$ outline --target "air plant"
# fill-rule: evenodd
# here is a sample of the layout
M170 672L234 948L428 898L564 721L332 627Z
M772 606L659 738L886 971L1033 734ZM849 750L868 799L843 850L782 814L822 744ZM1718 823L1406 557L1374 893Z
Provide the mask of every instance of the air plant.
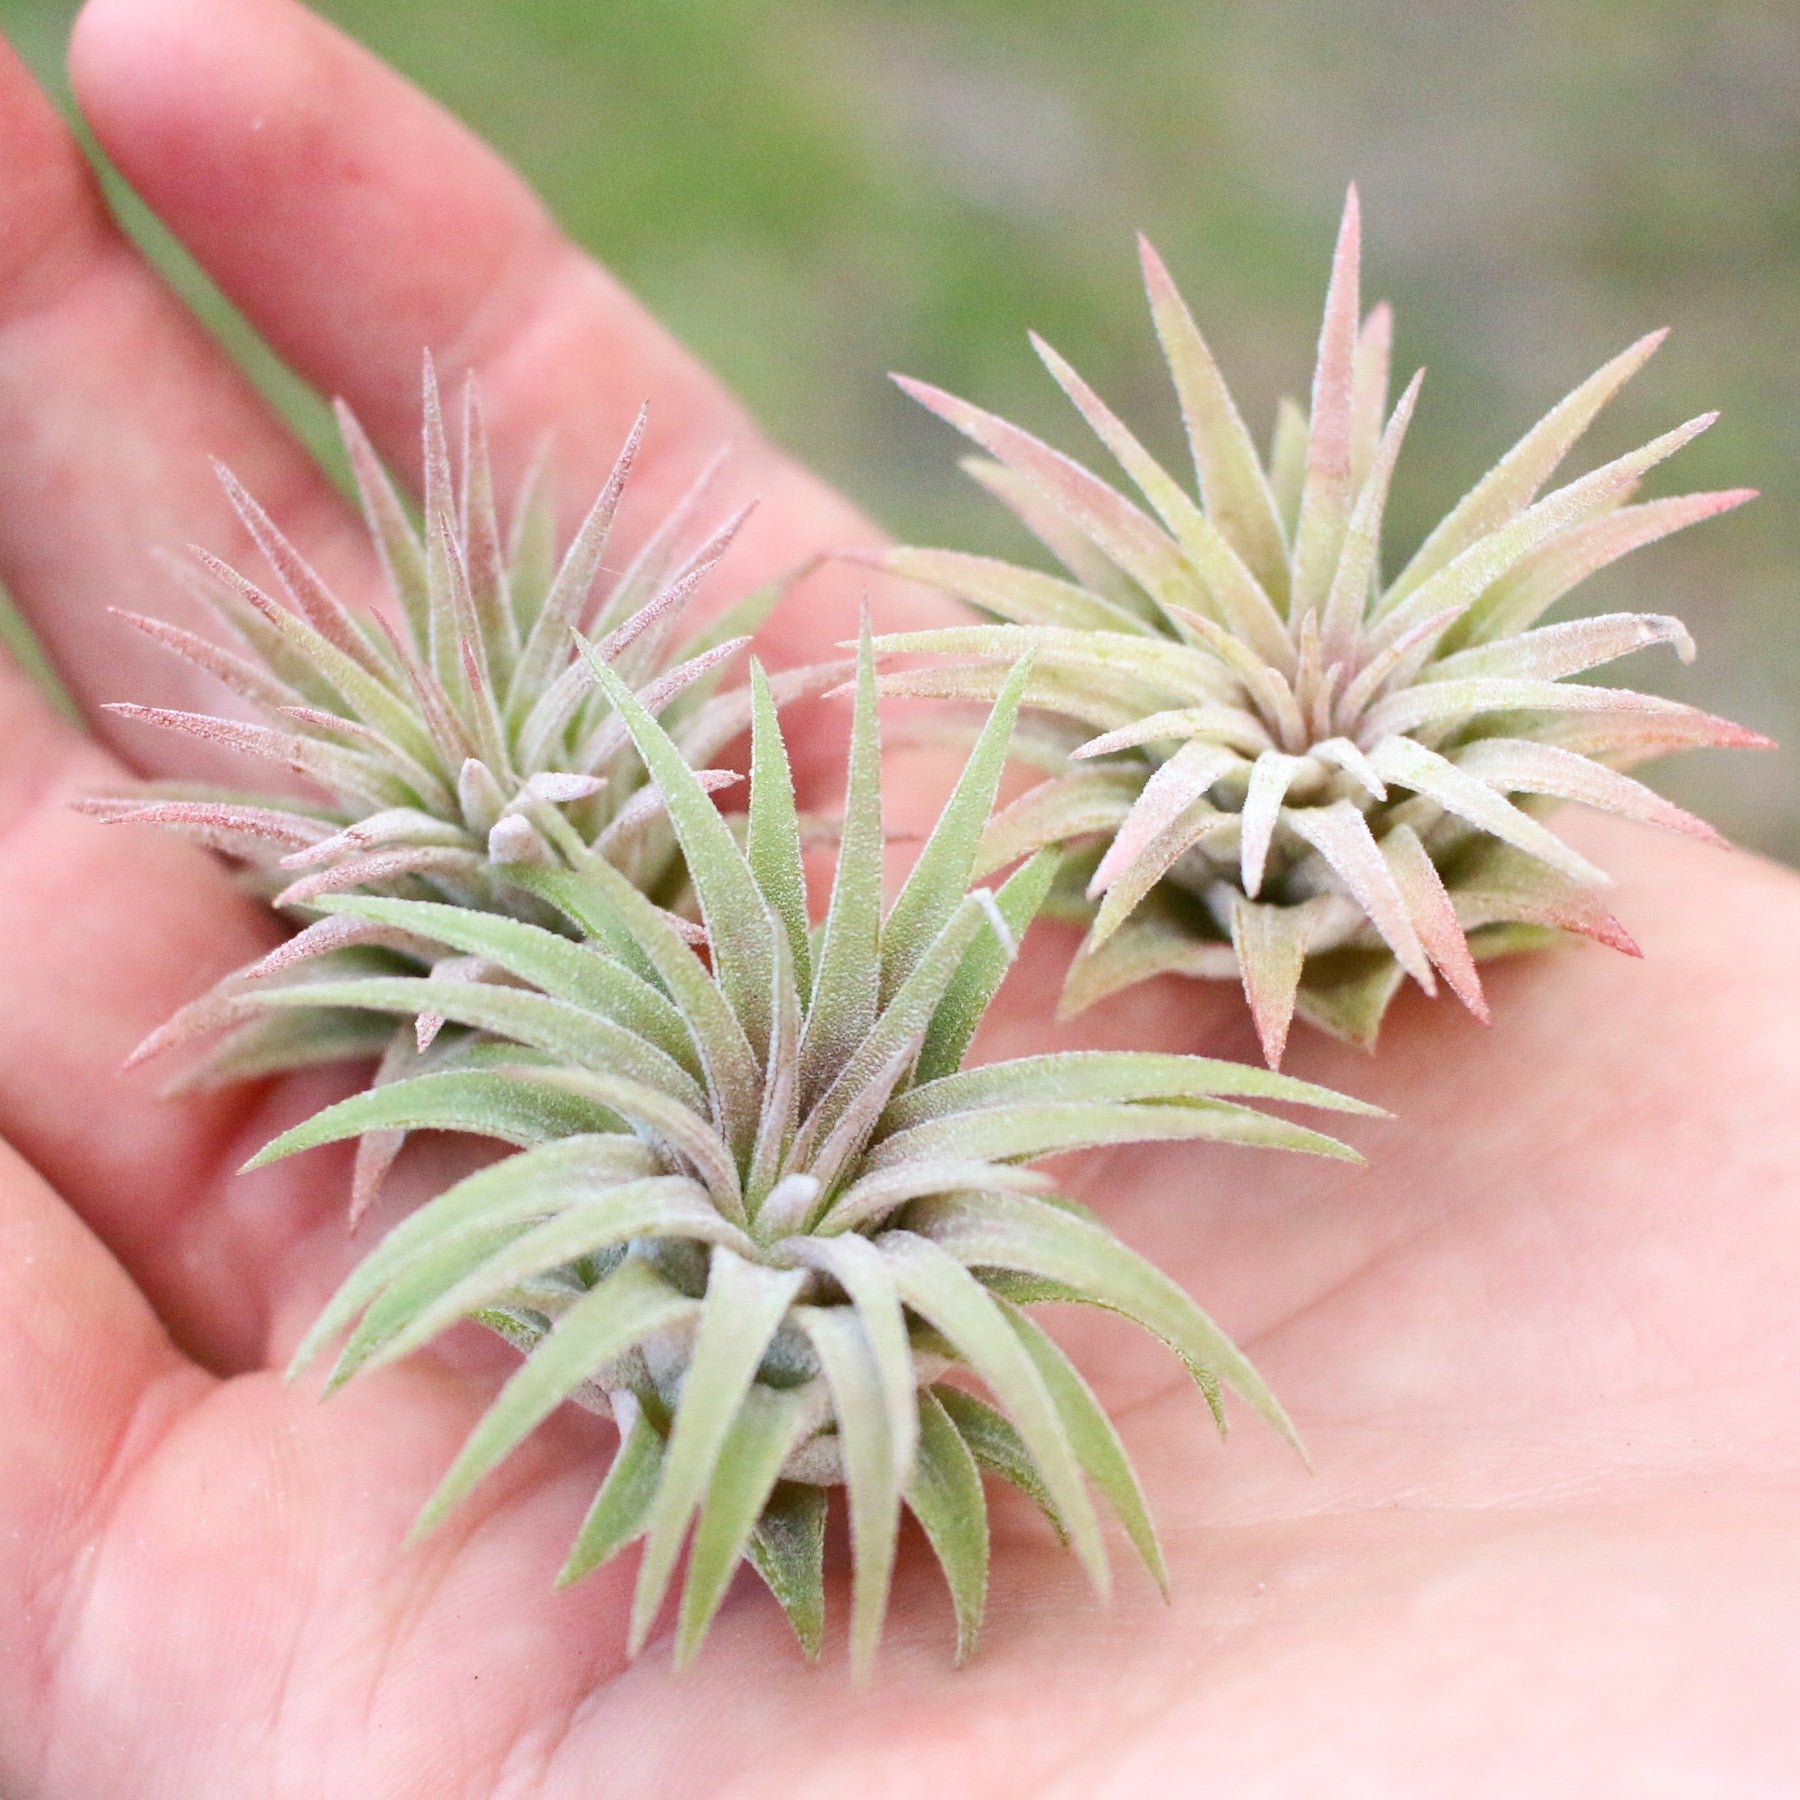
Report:
M378 1054L378 1082L416 1069L442 1024L436 1015L376 1033L369 1016L316 1009L278 1016L254 1004L260 989L443 955L437 946L370 919L321 910L321 901L347 891L382 893L543 920L555 917L513 872L520 867L566 868L597 850L643 891L671 904L682 894L680 857L627 729L591 672L597 661L664 722L704 787L728 786L739 776L709 763L749 722L747 691L716 692L720 678L779 594L774 585L752 594L699 636L680 636L685 610L727 551L748 510L733 515L696 547L686 545L712 473L709 468L620 568L606 562L614 523L646 426L640 412L597 499L558 559L549 462L539 455L502 526L477 390L465 390L460 468L453 467L431 363L426 359L423 408L424 530L417 530L355 417L340 403L338 418L385 591L376 609L353 608L337 597L227 469L219 478L273 577L273 592L202 548L173 568L232 644L129 612L125 621L235 692L253 718L120 704L113 713L273 763L303 779L305 791L255 794L156 782L82 803L101 817L167 826L237 859L278 908L310 923L269 955L233 973L147 1039L134 1061L228 1027L192 1079L223 1081L324 1060ZM363 1146L352 1208L366 1206L401 1141L388 1133ZM778 674L771 689L783 701L842 678L846 664ZM444 958L439 976L481 982L490 973L479 958ZM461 1037L444 1044L439 1058L467 1050Z
M883 638L883 652L952 652L961 663L884 674L887 691L991 700L1023 653L1036 657L1026 705L1045 712L1050 775L994 821L987 858L996 865L1051 843L1084 851L1089 934L1064 991L1067 1011L1160 972L1241 979L1269 1065L1279 1065L1294 1011L1334 1034L1370 1044L1404 975L1431 993L1439 976L1478 1017L1487 1017L1476 961L1573 931L1635 954L1631 938L1596 896L1607 876L1542 823L1546 808L1566 800L1717 841L1712 829L1624 772L1642 761L1693 745L1766 746L1766 738L1672 700L1567 679L1651 644L1694 650L1678 619L1635 612L1540 623L1581 580L1627 553L1751 498L1747 489L1636 501L1642 477L1713 422L1706 414L1546 494L1542 490L1592 420L1661 342L1661 332L1634 343L1564 399L1476 484L1390 580L1381 573L1383 512L1420 377L1387 412L1391 318L1385 305L1360 316L1358 207L1353 189L1342 216L1308 413L1284 401L1265 468L1205 343L1155 250L1141 244L1150 307L1185 423L1197 484L1191 494L1047 343L1037 353L1149 509L1007 421L921 382L900 384L986 453L968 466L1064 566L1063 576L948 550L896 548L885 565L964 598L990 622Z
M1079 1372L1024 1307L1037 1299L1087 1302L1121 1313L1166 1342L1191 1370L1216 1416L1228 1386L1292 1441L1293 1428L1258 1374L1185 1293L1028 1164L1053 1152L1144 1141L1211 1141L1351 1156L1338 1142L1243 1104L1256 1098L1357 1112L1373 1109L1269 1071L1189 1056L1075 1052L963 1067L972 1038L1053 875L1054 852L1032 855L995 891L969 887L1029 669L1011 673L950 799L893 904L885 908L874 658L864 631L841 842L823 924L810 928L792 778L769 684L755 665L748 819L733 829L681 747L602 655L588 653L592 678L659 792L693 883L709 958L600 853L504 871L564 918L565 932L456 905L380 896L319 897L328 918L375 923L502 971L496 984L378 973L258 994L257 1006L441 1017L479 1037L478 1058L355 1095L275 1140L256 1162L371 1131L441 1129L480 1133L517 1147L403 1219L346 1280L298 1351L296 1370L348 1330L329 1385L408 1355L460 1320L482 1320L526 1353L419 1518L429 1530L565 1399L614 1418L621 1440L562 1571L569 1581L643 1539L628 1632L634 1654L650 1634L689 1544L674 1645L678 1664L697 1652L739 1562L751 1561L814 1656L824 1628L823 1533L832 1490L846 1491L852 1553L851 1655L866 1675L883 1626L903 1510L922 1524L954 1601L959 1656L975 1645L990 1559L982 1470L1013 1481L1039 1504L1102 1592L1109 1570L1094 1494L1108 1503L1155 1581L1167 1581L1155 1530L1119 1436Z

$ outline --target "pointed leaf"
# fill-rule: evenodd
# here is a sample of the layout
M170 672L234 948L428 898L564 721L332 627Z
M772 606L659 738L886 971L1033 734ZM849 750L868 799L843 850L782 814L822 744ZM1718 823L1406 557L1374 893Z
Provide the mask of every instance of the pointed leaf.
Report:
M993 1300L955 1257L933 1241L904 1230L885 1233L879 1243L905 1303L945 1336L1001 1404L1019 1431L1096 1592L1109 1592L1110 1574L1096 1515L1062 1423L1040 1375Z
M458 1456L411 1528L411 1542L422 1538L542 1421L600 1368L655 1333L674 1328L698 1315L698 1304L679 1292L643 1261L628 1259L562 1314L551 1333L514 1374L468 1438Z
M1240 896L1233 899L1230 917L1231 934L1245 992L1265 1058L1271 1069L1278 1069L1284 1053L1300 979L1318 905L1261 905Z
M1313 846L1367 916L1402 967L1429 993L1435 991L1431 968L1395 881L1362 813L1349 801L1339 800L1326 807L1292 809L1287 816L1292 829Z
M961 1388L942 1382L932 1388L982 1470L1000 1477L1018 1489L1041 1511L1062 1544L1067 1545L1068 1537L1053 1500L1022 1437L1004 1414Z
M1575 880L1594 885L1606 885L1611 878L1495 790L1445 758L1407 738L1389 738L1377 746L1370 760L1383 779L1424 794L1453 815L1536 857Z
M749 867L728 826L669 737L624 684L590 649L585 650L596 680L625 723L651 777L663 791L707 930L718 980L751 1045L768 1042L768 1008L773 976L772 937L776 927Z
M1003 943L990 920L984 920L931 1018L914 1071L915 1086L952 1074L958 1067L1013 960L1013 947ZM996 892L994 905L1016 945L1030 925L1055 878L1060 859L1054 851L1041 851L1018 869Z
M712 1252L707 1290L648 1529L648 1538L634 1595L628 1642L631 1655L641 1649L660 1609L688 1523L708 1489L763 1355L805 1278L798 1272L782 1273L757 1266L721 1247Z
M622 1442L579 1531L556 1582L560 1588L599 1567L643 1533L660 1478L664 1448L664 1438L633 1401L630 1420L620 1419Z
M989 1553L987 1511L979 1473L970 1450L935 1395L927 1389L918 1395L919 1438L917 1455L906 1493L907 1503L926 1533L950 1591L956 1619L958 1665L974 1652L985 1610Z
M1132 1465L1112 1423L1069 1358L1042 1328L1012 1305L1002 1301L1002 1310L1036 1365L1062 1417L1079 1461L1117 1516L1150 1575L1166 1596L1169 1590L1169 1577L1156 1530Z
M1360 313L1359 287L1360 219L1355 187L1347 195L1333 261L1313 381L1308 455L1297 524L1289 615L1294 622L1324 601L1343 543L1351 505L1351 430L1354 399L1354 361Z
M823 1558L828 1502L826 1489L799 1482L780 1482L770 1496L748 1545L749 1559L786 1614L807 1660L816 1662L822 1647L825 1617Z
M1154 322L1176 390L1206 512L1277 603L1287 597L1288 571L1284 536L1274 497L1259 464L1253 442L1209 350L1159 256L1145 238L1139 236L1140 255Z
M1580 385L1525 435L1434 529L1390 590L1389 603L1398 602L1447 566L1474 543L1504 525L1528 505L1601 409L1660 345L1667 333L1661 330L1638 340Z
M903 1487L910 1470L896 1463L894 1453L899 1435L888 1415L889 1398L875 1350L859 1317L848 1307L808 1307L797 1315L815 1350L831 1393L849 1500L853 1569L851 1652L853 1673L865 1680L872 1667L886 1609L896 1550ZM909 1392L903 1401L909 1412L916 1406Z
M1488 1022L1488 1011L1469 945L1439 873L1415 831L1403 822L1387 832L1381 846L1429 957L1459 999L1483 1023Z
M533 1080L527 1073L453 1072L422 1074L373 1087L326 1108L272 1140L243 1166L247 1172L310 1148L375 1131L441 1130L471 1133L522 1146L545 1143L579 1133L604 1131L618 1123L614 1114L559 1087Z
M750 796L746 848L748 862L762 894L785 928L792 956L793 979L802 993L811 993L809 919L792 774L770 687L760 662L753 660L750 673L753 713Z
M804 1425L805 1403L798 1394L753 1384L744 1398L718 1456L696 1526L681 1602L674 1657L676 1668L686 1667L698 1652L785 1461Z
M881 928L881 1004L886 1004L915 970L966 895L1007 756L1009 743L1032 664L1029 654L1015 667L907 880Z
M1121 1312L1170 1345L1185 1361L1227 1383L1296 1448L1300 1444L1289 1419L1246 1359L1178 1285L1099 1226L1063 1209L1022 1195L926 1202L918 1211L916 1228L967 1267L1008 1269L1062 1283L1094 1303Z

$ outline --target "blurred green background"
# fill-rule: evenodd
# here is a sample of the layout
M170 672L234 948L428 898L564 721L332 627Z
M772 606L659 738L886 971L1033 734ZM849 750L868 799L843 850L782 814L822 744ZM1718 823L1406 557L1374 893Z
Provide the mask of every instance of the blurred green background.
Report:
M882 372L897 367L955 388L1087 453L1023 335L1036 325L1159 447L1173 451L1175 419L1136 285L1131 229L1147 228L1175 271L1259 432L1306 376L1337 207L1350 177L1364 192L1368 293L1396 303L1400 370L1431 369L1396 490L1391 561L1560 393L1635 335L1669 323L1676 336L1602 424L1592 454L1612 454L1705 407L1724 406L1725 421L1681 458L1660 487L1761 486L1760 503L1628 562L1589 587L1588 604L1681 612L1702 645L1693 670L1646 658L1630 677L1800 741L1800 18L1795 0L1458 0L1310 0L1258 6L1057 0L618 0L328 0L322 9L487 135L534 180L563 221L743 393L768 425L903 535L1001 547L1006 530L954 470L954 442L888 387ZM1800 778L1786 751L1772 756L1699 755L1666 765L1656 779L1744 841L1800 861ZM54 84L73 5L61 0L0 0L0 24ZM317 442L321 415L193 276L177 277Z

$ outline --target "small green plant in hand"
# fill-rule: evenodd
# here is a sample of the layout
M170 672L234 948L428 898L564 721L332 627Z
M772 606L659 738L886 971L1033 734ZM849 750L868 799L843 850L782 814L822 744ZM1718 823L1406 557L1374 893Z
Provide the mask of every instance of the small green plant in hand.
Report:
M952 652L975 660L883 676L890 692L989 699L1025 650L1037 659L1026 703L1049 714L1052 774L996 821L989 853L998 864L1047 844L1079 845L1091 926L1064 993L1068 1011L1158 973L1241 979L1270 1066L1279 1065L1294 1012L1338 1035L1369 1044L1405 975L1430 992L1439 976L1478 1017L1487 1017L1476 960L1574 932L1632 951L1631 938L1595 895L1606 875L1542 824L1545 807L1569 800L1714 840L1712 829L1624 772L1635 763L1695 745L1768 747L1759 735L1669 699L1565 680L1652 644L1694 652L1678 619L1632 613L1539 623L1581 580L1627 553L1751 498L1747 490L1634 501L1642 477L1713 422L1706 414L1545 495L1541 491L1595 416L1656 348L1662 333L1633 344L1564 399L1474 486L1391 581L1381 575L1383 509L1421 377L1388 413L1391 316L1384 306L1361 316L1359 213L1352 189L1337 242L1308 413L1284 401L1266 467L1193 320L1154 250L1141 246L1148 297L1193 452L1197 499L1047 344L1032 340L1047 367L1150 510L1010 423L921 382L901 384L986 453L968 466L1063 563L1063 576L945 550L896 548L885 565L970 601L991 623L888 636L882 650Z
M778 596L778 586L756 591L698 637L681 638L683 615L743 523L740 511L696 548L684 548L713 472L709 469L619 570L605 556L647 421L641 411L600 494L559 559L548 457L540 453L504 520L496 501L479 398L471 382L464 396L460 466L454 465L429 358L423 404L424 529L417 529L354 416L340 404L339 423L387 590L385 610L353 609L337 598L228 470L219 474L275 581L273 594L203 549L175 570L236 646L232 649L164 621L126 613L130 624L236 692L260 721L119 703L113 712L277 764L306 779L308 798L152 783L83 803L101 817L167 826L240 860L275 905L310 922L272 954L234 973L151 1035L134 1061L226 1029L188 1080L231 1080L340 1057L379 1054L378 1082L415 1072L437 1036L438 1016L374 1033L368 1016L312 1008L282 1016L258 1010L253 996L270 986L333 980L357 968L440 958L438 947L372 919L319 912L321 898L349 890L427 897L482 911L552 918L512 869L567 866L596 847L646 893L671 899L682 883L679 856L630 735L575 646L578 629L593 636L592 653L662 719L707 788L739 779L709 762L749 725L747 690L717 691L720 678ZM403 1140L388 1132L363 1145L353 1189L353 1216L369 1204ZM777 676L782 701L840 678L844 664ZM488 972L479 959L455 958L440 974L481 981ZM464 1040L451 1040L437 1056L461 1055Z
M810 930L791 775L768 684L756 667L748 820L734 832L670 735L596 652L591 670L662 794L699 902L711 963L601 854L511 871L580 935L440 904L362 895L320 901L331 917L377 922L493 964L506 985L375 975L261 995L260 1005L438 1015L479 1038L479 1059L358 1094L283 1135L257 1161L375 1130L476 1131L519 1147L405 1218L348 1278L300 1349L297 1368L348 1329L331 1385L414 1351L460 1320L483 1320L527 1353L419 1519L431 1527L564 1399L613 1416L622 1440L564 1569L571 1579L644 1538L629 1630L634 1652L653 1627L692 1529L676 1637L678 1663L697 1651L739 1562L751 1560L814 1655L824 1626L823 1538L830 1491L847 1491L853 1566L851 1658L866 1674L881 1631L903 1509L922 1523L953 1597L960 1654L972 1649L983 1612L989 1553L984 1468L1031 1494L1104 1592L1109 1572L1093 1493L1105 1498L1155 1580L1166 1578L1151 1518L1117 1433L1069 1359L1022 1308L1035 1299L1087 1302L1128 1316L1185 1360L1222 1424L1221 1389L1230 1387L1291 1440L1288 1419L1252 1367L1190 1298L1028 1164L1053 1152L1146 1141L1213 1141L1351 1156L1338 1142L1244 1104L1249 1098L1366 1112L1357 1102L1268 1071L1190 1056L1073 1051L963 1068L966 1050L1053 875L1054 852L1031 857L995 892L969 888L1029 668L1015 670L903 889L885 910L874 654L864 633L841 844L826 917Z

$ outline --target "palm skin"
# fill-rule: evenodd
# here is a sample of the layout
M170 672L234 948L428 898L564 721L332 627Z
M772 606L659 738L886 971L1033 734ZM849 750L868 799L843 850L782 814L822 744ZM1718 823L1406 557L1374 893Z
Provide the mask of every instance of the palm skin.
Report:
M481 1353L418 1358L320 1405L272 1373L356 1251L341 1229L346 1170L324 1154L238 1178L242 1157L332 1091L322 1076L169 1105L116 1065L147 1028L266 940L271 927L198 852L75 816L64 803L157 751L125 725L80 738L10 672L0 680L0 1317L0 1791L28 1800L236 1796L621 1795L1780 1793L1792 1776L1800 1653L1800 1487L1791 1424L1799 1398L1800 882L1753 859L1587 826L1647 961L1571 952L1494 971L1492 1031L1418 1000L1398 1007L1378 1062L1306 1039L1295 1071L1381 1101L1398 1121L1357 1131L1368 1171L1228 1150L1088 1159L1071 1184L1204 1300L1260 1362L1310 1441L1314 1475L1253 1428L1221 1451L1188 1384L1109 1320L1055 1322L1121 1421L1163 1528L1176 1586L1169 1607L1131 1573L1104 1609L1025 1507L996 1501L995 1593L977 1662L951 1670L948 1608L920 1542L907 1545L876 1683L853 1692L839 1653L808 1669L769 1598L745 1584L692 1672L673 1680L662 1648L623 1663L628 1565L556 1595L549 1583L602 1467L604 1427L557 1419L423 1549L403 1550L403 1531L495 1385ZM741 440L739 482L765 498L737 571L745 579L873 534L752 433L725 396L549 227L513 179L450 121L289 0L92 0L74 41L77 95L108 152L298 370L351 401L393 457L408 457L418 345L482 374L504 463L554 423L575 488L600 470L643 392L659 409L643 499L666 498L721 435ZM0 562L82 704L182 694L103 614L144 598L146 543L232 540L204 457L224 454L334 575L356 582L355 535L335 496L107 224L61 124L11 59L0 68ZM1181 985L1097 1013L1087 1039L1254 1054L1235 996ZM995 1053L1037 1048L1069 943L1041 930L987 1039ZM815 581L770 632L771 659L793 660L847 627L856 593Z

